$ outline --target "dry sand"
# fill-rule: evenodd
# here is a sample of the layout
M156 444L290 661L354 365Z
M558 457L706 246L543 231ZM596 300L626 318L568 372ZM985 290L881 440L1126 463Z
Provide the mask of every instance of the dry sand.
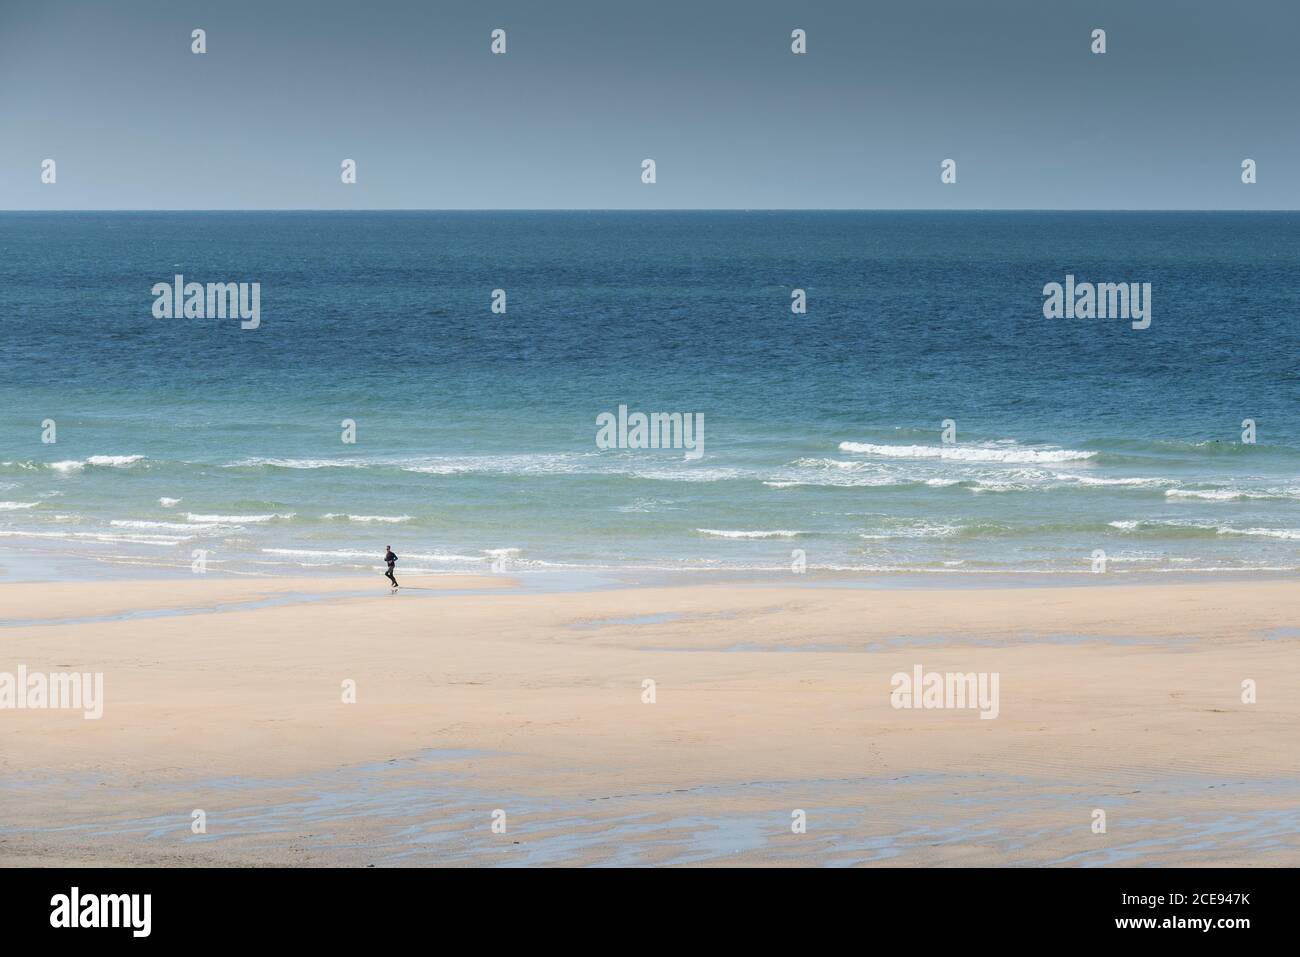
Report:
M180 582L0 584L0 672L103 672L104 717L86 721L79 711L0 710L0 864L472 864L1295 865L1300 862L1300 583L1285 581L918 588L721 583L542 594L497 578L409 580L395 597L366 579L202 579ZM986 721L973 709L894 709L890 677L919 665L926 671L999 674L999 716ZM1257 703L1242 702L1244 680L1258 683ZM206 833L191 832L194 810L206 812ZM355 681L356 703L343 703L343 682ZM1093 832L1096 810L1105 811L1106 833ZM801 810L807 833L791 832Z

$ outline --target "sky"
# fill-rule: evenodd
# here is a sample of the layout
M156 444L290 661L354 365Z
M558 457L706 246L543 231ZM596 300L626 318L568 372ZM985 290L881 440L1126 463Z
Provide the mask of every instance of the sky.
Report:
M0 0L0 209L612 209L617 208L1300 209L1300 3L1290 0L1231 3L1226 0L898 0L640 0L363 0ZM490 33L504 28L508 52L492 55ZM1256 160L1258 183L1241 183L1241 162ZM356 160L357 183L340 182L342 160ZM1107 53L1090 52L1095 28L1106 29ZM940 163L956 160L957 182L941 183ZM207 53L191 53L191 31L207 33ZM792 54L790 33L807 33L807 54ZM41 183L41 163L56 160L57 182ZM646 157L656 162L655 184L640 179Z

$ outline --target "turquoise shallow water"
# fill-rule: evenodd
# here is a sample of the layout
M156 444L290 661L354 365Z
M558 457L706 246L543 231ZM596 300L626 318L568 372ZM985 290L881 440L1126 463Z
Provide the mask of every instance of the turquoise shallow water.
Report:
M699 213L0 213L0 548L36 563L64 557L92 560L108 574L131 568L186 568L201 549L214 569L254 574L372 569L391 542L405 571L604 569L788 569L799 550L810 569L1087 573L1099 548L1111 572L1300 567L1300 215L1276 213ZM1042 287L1065 278L1152 283L1152 324L1141 331L1120 320L1044 320ZM233 319L155 319L150 287L179 273L194 281L261 283L261 328L244 332ZM703 414L704 452L596 448L596 417L618 409ZM808 314L791 314L791 289L807 290ZM490 311L492 289L507 291L507 313ZM357 422L356 444L341 442L343 419ZM1256 421L1257 443L1242 443L1242 420ZM57 443L41 443L43 420L57 423ZM943 420L956 422L956 444L941 442Z

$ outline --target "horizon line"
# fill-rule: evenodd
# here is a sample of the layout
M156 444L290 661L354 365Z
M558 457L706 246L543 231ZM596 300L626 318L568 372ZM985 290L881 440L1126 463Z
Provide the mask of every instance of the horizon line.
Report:
M830 212L834 213L893 212L993 213L1000 212L1026 212L1059 213L1067 212L1202 213L1226 212L1243 213L1283 213L1300 212L1300 208L1198 208L1176 207L991 207L969 208L934 207L683 207L661 208L627 207L366 207L362 208L314 207L216 207L198 208L94 207L69 209L27 208L3 208L0 213L94 213L99 212L164 213L175 212L198 213L240 212L244 213L267 212L334 213L402 212L533 213L583 212L590 213L789 212Z

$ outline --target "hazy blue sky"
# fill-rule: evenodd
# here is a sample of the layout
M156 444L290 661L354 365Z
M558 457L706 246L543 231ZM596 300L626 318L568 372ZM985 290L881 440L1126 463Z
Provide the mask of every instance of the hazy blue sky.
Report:
M1300 208L1300 2L1204 0L948 0L792 2L765 0L545 0L437 2L433 0L0 0L0 208ZM492 56L488 36L496 26L508 30L508 54ZM949 156L958 162L958 184L941 185L938 164ZM1258 162L1259 183L1242 186L1239 165L1246 156ZM655 186L640 183L640 162L650 156L659 164ZM790 30L808 31L808 54L790 53ZM358 161L358 184L339 183L343 158ZM1090 53L1090 31L1107 29L1108 53ZM191 54L191 29L207 30L208 53ZM58 184L40 183L40 162L57 160Z

